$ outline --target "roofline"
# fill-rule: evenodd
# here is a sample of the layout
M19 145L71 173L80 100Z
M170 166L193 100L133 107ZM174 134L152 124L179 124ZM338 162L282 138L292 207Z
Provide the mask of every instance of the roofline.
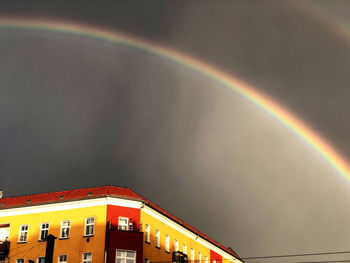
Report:
M68 191L81 190L87 190L91 188L95 188L108 187L108 194L102 194L97 196L72 198L67 200L58 200L39 203L32 203L26 204L14 205L10 207L0 207L0 210L13 209L23 207L30 207L43 205L47 205L57 203L66 203L74 201L87 200L102 198L106 198L110 197L123 199L125 200L138 201L145 204L151 208L164 216L170 220L178 224L189 231L205 240L214 246L224 251L235 258L239 259L240 261L244 262L238 255L237 253L225 246L214 240L210 240L213 238L203 236L201 232L195 228L191 226L183 220L174 215L166 210L148 200L135 192L128 187L113 185L102 185L104 186L89 187L85 188L73 189L59 191L38 193L32 194L28 194L13 196L8 196L0 198L0 204L2 199L12 198L19 197L26 197L30 198L30 196L45 194L49 194ZM111 194L110 191L111 187L116 187L121 188L128 189L138 195L141 198L136 197L134 198L126 196L120 196ZM171 215L180 221L178 221L173 219L168 215ZM194 231L185 225L190 226L198 232ZM180 223L182 220L185 224ZM217 244L223 246L221 247L217 245ZM218 244L213 243L215 242Z
M0 202L1 200L2 199L8 198L21 197L28 196L28 197L33 195L48 194L60 192L70 191L79 190L84 190L92 188L110 187L115 187L127 189L133 191L131 188L123 186L110 184L109 185L105 185L91 186L83 188L69 188L64 190L47 192L38 192L34 193L24 194L15 195L5 196L4 188L2 188L3 194L2 198L0 198Z

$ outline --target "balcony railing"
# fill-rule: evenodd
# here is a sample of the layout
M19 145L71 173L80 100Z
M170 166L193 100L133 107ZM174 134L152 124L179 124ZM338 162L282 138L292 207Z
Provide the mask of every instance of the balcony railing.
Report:
M4 259L8 256L10 249L10 242L8 241L0 241L0 260L6 260Z

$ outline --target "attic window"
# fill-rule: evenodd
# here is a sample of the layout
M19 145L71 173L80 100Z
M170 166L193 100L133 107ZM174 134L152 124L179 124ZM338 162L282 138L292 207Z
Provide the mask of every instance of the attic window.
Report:
M88 196L92 196L92 192L90 192L86 195Z
M31 199L28 199L26 202L27 204L31 202Z
M64 195L62 195L58 198L61 199L65 198L64 197Z

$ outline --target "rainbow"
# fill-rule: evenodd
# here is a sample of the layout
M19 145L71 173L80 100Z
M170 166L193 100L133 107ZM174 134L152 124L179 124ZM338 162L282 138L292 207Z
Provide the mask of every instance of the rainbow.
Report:
M0 28L12 29L33 30L56 32L68 35L76 35L110 42L138 49L169 60L177 64L184 66L209 78L214 80L225 87L239 94L255 105L275 118L288 128L308 144L322 157L345 179L350 180L350 167L346 160L323 138L289 111L270 98L243 81L216 68L200 60L179 52L154 43L149 42L117 32L95 27L73 23L59 21L55 21L31 19L24 19L4 17L0 17Z

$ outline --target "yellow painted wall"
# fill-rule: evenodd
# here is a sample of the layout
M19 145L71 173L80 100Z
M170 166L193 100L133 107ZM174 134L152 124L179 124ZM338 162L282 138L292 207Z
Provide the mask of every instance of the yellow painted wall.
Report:
M194 260L198 260L198 252L200 252L202 256L202 262L204 262L206 255L210 260L210 250L206 247L203 246L194 240L189 238L185 235L166 224L162 222L150 215L141 210L141 221L143 232L145 229L145 224L149 224L151 232L150 237L150 245L144 241L143 249L144 253L144 258L148 258L151 262L168 261L172 261L172 252L174 252L174 239L178 240L179 247L179 251L183 252L183 244L187 245L187 253L189 261L191 260L190 253L191 248L193 248L195 257ZM160 232L161 239L160 244L160 249L155 247L155 231L157 228ZM170 238L170 253L165 252L165 237L166 233Z
M92 252L92 262L104 263L104 258L105 236L107 207L104 205L95 207L81 208L52 212L45 212L34 214L29 214L16 216L0 217L0 224L6 223L10 223L10 231L9 235L10 245L10 262L15 263L17 258L25 258L25 262L31 259L36 261L37 257L45 255L46 242L39 241L40 223L49 222L49 234L56 236L53 262L58 262L58 255L68 254L68 262L78 263L82 262L82 254L86 252ZM87 242L87 238L83 237L85 220L88 217L95 217L95 223L94 236L89 238L89 242ZM70 220L71 222L69 239L60 239L60 228L62 220ZM19 237L19 227L24 224L29 224L27 243L18 243Z

